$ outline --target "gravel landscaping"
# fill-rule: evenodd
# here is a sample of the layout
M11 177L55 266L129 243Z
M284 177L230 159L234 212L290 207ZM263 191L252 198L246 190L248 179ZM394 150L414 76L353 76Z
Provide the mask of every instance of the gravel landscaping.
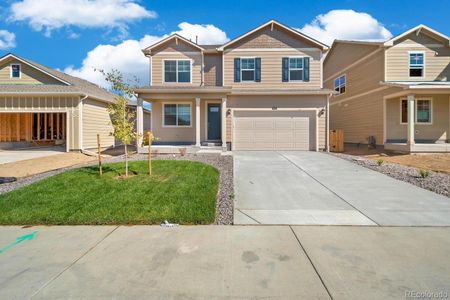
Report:
M420 177L419 169L387 162L383 162L381 166L378 165L376 161L366 158L339 153L330 153L333 155L367 168L374 170L399 180L401 180L444 196L450 197L450 175L448 174L429 171L429 176L425 178Z
M234 193L233 186L233 160L232 156L216 154L187 154L184 156L171 154L167 155L160 154L153 159L164 160L188 160L202 162L213 166L219 170L220 174L220 182L216 210L216 219L215 224L222 225L228 225L233 223L233 197ZM69 167L34 175L28 177L22 178L15 182L2 184L0 186L0 194L5 193L20 188L49 177L69 170L86 166L94 165L97 163L90 163L86 164ZM123 155L102 160L104 163L124 161ZM147 155L140 154L136 154L129 158L132 160L147 160Z

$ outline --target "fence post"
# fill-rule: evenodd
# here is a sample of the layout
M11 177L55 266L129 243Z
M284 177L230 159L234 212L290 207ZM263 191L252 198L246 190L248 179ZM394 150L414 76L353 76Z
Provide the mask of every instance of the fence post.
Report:
M150 177L152 174L152 170L151 159L152 161L151 155L151 151L152 137L152 133L150 132L148 132L148 161L149 173Z

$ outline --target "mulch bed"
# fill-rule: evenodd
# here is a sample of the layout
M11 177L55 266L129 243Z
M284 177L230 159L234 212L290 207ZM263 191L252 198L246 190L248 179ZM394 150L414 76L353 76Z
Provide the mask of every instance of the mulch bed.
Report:
M234 193L233 180L233 157L228 155L212 154L187 154L184 156L177 154L160 154L153 159L164 160L185 160L196 161L211 165L218 169L220 173L220 180L218 197L216 207L216 219L215 224L222 225L228 225L233 223L233 197ZM31 184L49 177L69 170L86 166L96 165L96 162L82 165L73 166L30 176L29 177L21 178L14 182L2 184L0 184L0 194L8 192ZM109 163L123 161L125 157L121 156L103 159L103 163ZM128 159L133 160L147 160L147 155L141 154L135 154Z
M389 162L385 162L380 166L373 160L361 157L356 157L351 155L340 153L330 153L330 154L341 158L359 165L379 172L399 180L407 182L417 186L447 197L450 197L450 175L445 173L433 172L430 171L428 177L424 178L420 177L419 169Z

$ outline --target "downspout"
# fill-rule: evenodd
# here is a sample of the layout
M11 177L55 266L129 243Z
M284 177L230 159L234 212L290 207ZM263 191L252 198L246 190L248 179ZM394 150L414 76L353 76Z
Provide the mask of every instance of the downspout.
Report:
M326 147L326 152L329 152L330 150L330 142L329 144L330 138L330 126L329 115L330 115L329 111L330 105L329 100L330 102L330 97L332 96L331 92L327 97L326 110Z

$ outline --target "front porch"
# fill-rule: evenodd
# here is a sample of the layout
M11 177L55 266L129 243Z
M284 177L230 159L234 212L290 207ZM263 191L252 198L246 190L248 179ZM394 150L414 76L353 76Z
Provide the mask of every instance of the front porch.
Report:
M412 153L441 153L450 152L450 94L433 91L409 91L403 95L399 95L385 98L385 136L384 149L394 151Z
M152 152L165 153L179 153L184 150L187 153L196 153L208 151L227 151L227 91L222 88L209 88L203 87L179 89L181 93L177 93L178 89L160 89L152 87L139 92L136 115L137 125L137 132L140 137L137 144L138 153L148 153L148 146L143 146L143 110L144 102L148 103L152 106L151 131L157 140L152 143Z

